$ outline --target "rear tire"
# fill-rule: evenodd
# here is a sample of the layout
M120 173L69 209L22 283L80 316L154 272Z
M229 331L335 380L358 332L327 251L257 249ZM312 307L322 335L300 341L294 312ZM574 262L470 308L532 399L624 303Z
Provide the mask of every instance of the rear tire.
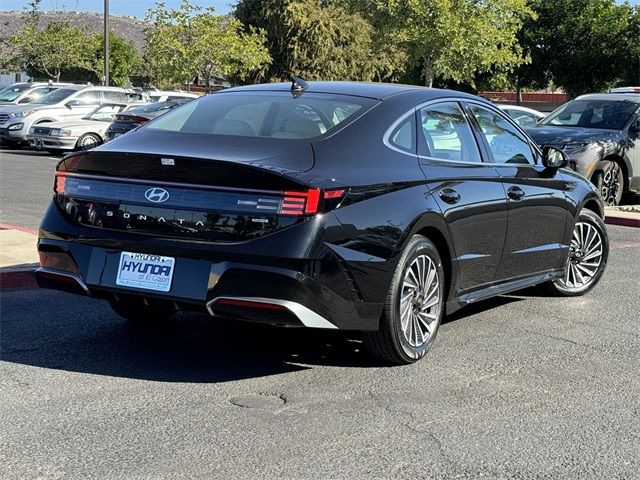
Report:
M604 221L594 212L584 209L578 216L571 241L570 251L563 276L548 282L544 285L550 293L559 296L581 296L591 290L599 281L606 267L609 250L609 241Z
M150 326L154 324L165 323L171 320L175 315L177 311L156 307L148 306L141 304L126 302L121 300L111 299L108 303L114 312L123 318L133 323L141 325L146 325Z
M616 206L620 204L623 195L624 185L623 171L619 164L613 161L605 160L599 164L597 169L593 175L592 182L596 187L606 205L612 206Z
M425 236L415 235L409 242L400 258L388 292L378 331L367 332L364 337L365 346L372 355L388 363L399 365L413 363L422 358L433 345L441 320L444 308L444 285L445 279L442 263L436 247Z

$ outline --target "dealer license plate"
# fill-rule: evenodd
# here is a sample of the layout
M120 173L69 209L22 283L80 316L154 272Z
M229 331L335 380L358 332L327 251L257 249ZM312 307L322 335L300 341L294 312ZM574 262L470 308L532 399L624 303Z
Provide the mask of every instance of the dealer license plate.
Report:
M149 290L166 292L170 291L175 263L175 259L172 257L126 252L122 252L120 258L116 281L117 285L142 289Z

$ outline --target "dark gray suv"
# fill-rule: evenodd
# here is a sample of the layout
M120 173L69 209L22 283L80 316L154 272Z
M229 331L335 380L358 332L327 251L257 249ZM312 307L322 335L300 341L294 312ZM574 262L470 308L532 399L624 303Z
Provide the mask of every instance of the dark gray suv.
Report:
M595 184L607 205L618 205L624 192L640 193L640 97L636 94L612 93L610 94L590 94L581 96L561 106L544 119L535 127L526 130L538 145L552 146L562 149L568 155L571 167Z

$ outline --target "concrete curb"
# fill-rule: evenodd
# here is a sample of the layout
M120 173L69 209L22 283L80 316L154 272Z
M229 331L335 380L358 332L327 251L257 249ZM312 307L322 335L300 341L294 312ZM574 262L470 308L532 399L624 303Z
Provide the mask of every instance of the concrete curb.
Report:
M30 264L26 265L22 265L18 267L12 267L0 268L0 289L18 289L35 288L37 285L34 273L39 266L38 264Z
M605 223L611 225L623 226L627 227L640 228L640 214L632 213L621 212L621 215L619 215L608 213L605 214Z
M19 226L15 225L0 223L0 230L15 230L33 235L38 235L38 231L37 230L26 227Z
M24 289L37 287L34 272L39 267L39 263L20 263L21 259L16 258L15 265L0 267L0 289ZM8 224L0 223L0 230L7 231L13 231L25 233L30 235L37 236L38 232L31 228Z

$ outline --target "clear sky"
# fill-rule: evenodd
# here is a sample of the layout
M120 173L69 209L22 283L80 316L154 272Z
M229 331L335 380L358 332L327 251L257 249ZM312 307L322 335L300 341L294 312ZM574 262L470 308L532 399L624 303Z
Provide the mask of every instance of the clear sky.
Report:
M42 0L41 7L44 10L48 10L63 9L71 11L97 12L101 13L103 9L104 0ZM140 18L144 18L148 9L155 5L155 0L110 0L110 11L114 14L135 16ZM228 13L237 0L192 0L194 4L204 7L213 6L217 13L224 14ZM29 0L0 0L0 10L22 10ZM180 0L166 0L166 4L168 8L176 8L180 5ZM630 3L636 5L640 4L640 0L630 0ZM618 3L622 3L622 0L618 0Z
M41 10L52 10L63 9L69 11L96 12L103 13L104 0L42 0L41 5ZM111 14L134 16L144 18L148 9L155 5L155 0L109 0ZM224 14L228 13L236 0L192 0L192 3L204 7L213 6L217 13ZM0 10L12 10L21 11L29 1L27 0L0 0ZM166 0L166 5L168 9L178 8L180 4L180 0Z

